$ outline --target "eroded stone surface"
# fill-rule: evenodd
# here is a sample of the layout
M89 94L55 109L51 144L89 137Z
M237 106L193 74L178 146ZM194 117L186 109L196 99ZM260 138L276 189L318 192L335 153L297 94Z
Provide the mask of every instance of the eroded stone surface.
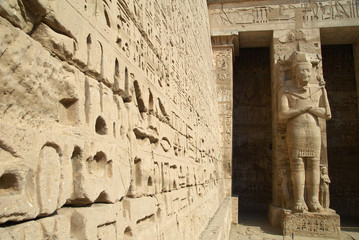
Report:
M267 148L273 148L273 208L271 220L278 225L282 209L307 210L302 206L293 208L293 189L303 183L294 180L288 145L297 141L288 141L287 123L279 118L278 93L288 82L294 80L288 60L295 51L308 54L313 67L310 82L324 93L321 59L321 38L330 43L338 42L339 37L330 30L319 28L346 26L346 44L357 38L358 7L355 1L324 1L312 3L295 2L291 4L274 1L263 7L264 1L241 1L237 3L207 1L123 0L58 1L40 0L0 1L0 239L35 239L199 239L201 234L225 198L231 194L233 126L233 61L240 52L239 47L271 46L271 83L273 142ZM308 196L329 211L328 190L331 179L327 161L325 120L319 119L320 129L315 132L321 136L320 161L316 149L315 168L321 167L323 174L305 178L315 180L315 190ZM216 222L222 239L227 238L231 211ZM300 149L302 156L312 160L313 149ZM247 176L255 182L262 177L254 170ZM264 160L253 166L263 170L269 166ZM242 96L250 98L259 92L254 90ZM261 233L258 229L248 229L246 234ZM312 211L323 210L317 206L311 206ZM317 191L319 177L322 183Z
M130 1L59 1L4 1L0 5L0 109L2 113L0 119L0 207L1 239L71 239L197 239L224 199L222 158L220 154L219 124L206 2Z
M291 235L294 233L297 235L311 236L316 237L322 237L338 239L341 233L340 228L340 218L337 214L329 212L325 214L311 213L297 213L293 214L283 213L284 220L283 218L283 230L285 235Z

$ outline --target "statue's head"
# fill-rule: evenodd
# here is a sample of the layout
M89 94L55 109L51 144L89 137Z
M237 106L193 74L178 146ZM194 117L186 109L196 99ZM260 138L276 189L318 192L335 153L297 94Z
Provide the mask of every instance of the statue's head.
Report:
M312 70L312 64L309 57L307 53L301 52L297 52L297 51L293 53L292 58L292 63L293 77L295 82L298 87L302 87L307 86L311 78Z

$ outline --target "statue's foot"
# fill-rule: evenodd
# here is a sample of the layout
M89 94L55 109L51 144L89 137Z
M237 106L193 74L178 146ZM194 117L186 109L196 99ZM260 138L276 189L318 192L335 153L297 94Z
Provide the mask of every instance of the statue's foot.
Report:
M318 201L311 201L308 203L310 211L313 212L324 212L325 210L320 204Z
M308 211L308 208L305 202L303 201L305 200L297 200L294 206L294 212L301 212Z

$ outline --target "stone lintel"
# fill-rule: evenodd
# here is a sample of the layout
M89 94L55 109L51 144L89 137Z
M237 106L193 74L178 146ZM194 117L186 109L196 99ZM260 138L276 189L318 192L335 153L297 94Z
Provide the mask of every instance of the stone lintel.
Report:
M319 28L336 27L344 27L357 26L359 15L358 6L356 0L341 1L341 2L331 0L310 2L302 0L283 1L246 1L226 2L210 1L210 4L208 5L211 30L211 34L219 35L224 33L224 31L228 32L267 31L271 30ZM323 6L329 9L334 14L328 14L327 10L323 10Z

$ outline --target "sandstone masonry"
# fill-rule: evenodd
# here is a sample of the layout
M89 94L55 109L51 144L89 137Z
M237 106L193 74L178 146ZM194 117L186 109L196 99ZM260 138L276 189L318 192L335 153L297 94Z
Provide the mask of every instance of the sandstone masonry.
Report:
M224 200L223 168L220 150L219 118L213 74L212 55L206 1L128 0L65 0L53 1L31 0L0 2L0 113L0 239L197 239Z

